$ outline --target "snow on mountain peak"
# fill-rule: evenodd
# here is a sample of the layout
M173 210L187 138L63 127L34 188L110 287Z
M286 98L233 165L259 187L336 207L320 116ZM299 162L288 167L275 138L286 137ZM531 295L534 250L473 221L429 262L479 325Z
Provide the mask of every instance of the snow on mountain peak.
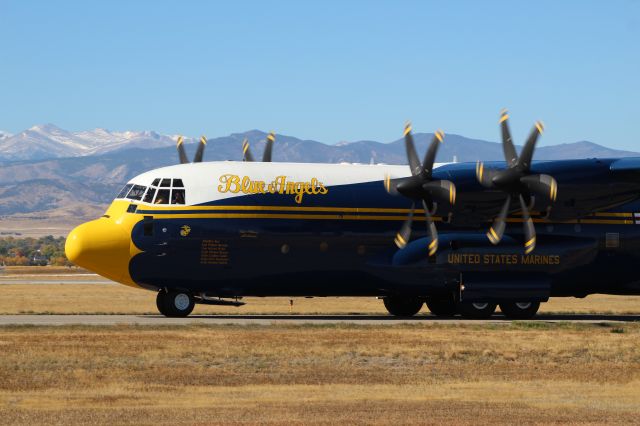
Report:
M45 124L41 124L35 125L28 129L28 131L32 131L42 133L68 133L68 132L51 123L43 123Z
M98 154L130 148L155 148L174 145L174 139L170 136L162 135L152 131L125 131L121 132L100 128L86 131L72 132L62 129L53 124L48 123L36 125L16 135L6 134L0 131L0 159L21 160L67 157L83 156Z

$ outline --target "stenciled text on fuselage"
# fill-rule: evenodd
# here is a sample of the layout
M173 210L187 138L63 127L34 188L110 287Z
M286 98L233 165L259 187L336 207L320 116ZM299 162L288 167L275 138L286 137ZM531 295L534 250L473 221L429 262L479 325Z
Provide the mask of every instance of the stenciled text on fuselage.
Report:
M321 182L317 178L313 178L309 181L292 181L287 179L287 176L278 176L273 181L269 182L258 180L253 180L247 176L242 177L234 174L225 174L220 176L219 180L218 191L222 193L265 194L288 194L295 195L294 199L296 203L301 204L305 194L314 195L324 195L328 193L328 188Z
M544 255L530 254L526 255L516 254L490 254L468 253L449 253L447 256L447 262L450 264L481 265L560 265L560 255Z

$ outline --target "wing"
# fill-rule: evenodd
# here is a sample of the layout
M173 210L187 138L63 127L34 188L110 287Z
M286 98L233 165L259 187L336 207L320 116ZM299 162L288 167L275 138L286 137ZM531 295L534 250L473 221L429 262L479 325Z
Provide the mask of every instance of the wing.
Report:
M640 157L618 159L595 159L544 161L534 162L531 167L532 173L554 176L557 182L557 199L550 207L548 200L537 200L532 196L532 217L537 218L548 215L551 220L569 220L583 218L598 212L606 211L630 202L640 199ZM451 209L453 224L459 226L473 226L488 222L499 213L506 196L503 192L485 188L478 181L476 174L476 163L459 163L442 166L434 171L434 179L450 179L457 187L457 202ZM488 162L483 165L488 170L505 168L505 162ZM513 202L512 211L518 210L518 204ZM443 217L449 212L443 211ZM547 212L548 207L552 208Z
M633 173L640 174L640 157L631 157L619 159L612 161L610 166L610 170L615 173Z

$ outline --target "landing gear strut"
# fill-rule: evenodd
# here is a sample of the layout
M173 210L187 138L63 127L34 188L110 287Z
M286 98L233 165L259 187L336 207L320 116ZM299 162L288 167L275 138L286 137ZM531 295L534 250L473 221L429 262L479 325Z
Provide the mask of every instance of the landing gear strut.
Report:
M157 295L156 302L157 307L160 313L168 317L187 317L193 310L195 304L193 296L190 293L182 291L177 291L169 290L171 291L160 290Z
M385 307L391 315L405 317L411 317L418 313L422 307L423 303L422 299L415 297L406 297L388 296L383 298L384 305Z

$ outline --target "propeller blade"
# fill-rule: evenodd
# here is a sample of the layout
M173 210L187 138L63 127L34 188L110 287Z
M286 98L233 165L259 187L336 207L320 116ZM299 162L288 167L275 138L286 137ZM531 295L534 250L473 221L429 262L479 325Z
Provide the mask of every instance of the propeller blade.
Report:
M443 200L448 202L450 205L454 205L456 200L456 188L452 181L445 180L440 180L436 181L431 181L421 186L426 192L430 193L432 198L441 201Z
M422 164L422 168L421 172L427 175L425 177L431 178L433 170L433 167L439 144L443 142L444 136L444 132L438 129L435 133L431 143L427 151L424 159Z
M265 148L263 155L263 162L271 162L272 160L272 155L273 145L275 141L275 134L274 132L270 132L268 136L267 136Z
M251 162L255 161L251 153L248 140L246 137L243 141L242 147L243 151L243 161Z
M384 179L384 183L385 189L388 193L395 196L399 194L401 194L400 193L397 188L399 184L400 184L406 179L404 178L394 178L396 179L391 178L390 174L386 174Z
M411 132L412 128L410 123L408 122L405 126L404 132L405 146L409 164L411 171L412 175L419 175L422 169L415 147L413 139Z
M535 125L530 134L530 135L523 148L516 164L521 167L525 170L529 170L536 143L539 136L543 133L544 129L543 122L537 121Z
M486 235L490 241L493 245L497 245L501 240L504 234L505 229L506 225L506 220L509 210L511 203L511 196L509 195L504 203L498 216L495 218L493 223Z
M520 180L529 190L531 192L541 197L546 198L551 202L555 201L557 197L557 181L551 175L539 174L537 175L529 175L521 178Z
M477 162L476 167L476 175L477 179L481 185L487 188L492 188L494 185L493 178L501 174L501 170L490 169L486 169L483 162Z
M413 203L410 210L409 214L407 218L403 224L400 230L397 234L394 241L397 246L401 249L405 247L410 240L412 223L415 207L415 203Z
M535 249L536 243L536 233L534 225L532 220L530 216L528 208L522 195L519 196L522 212L525 241L524 246L525 250L525 254L529 254Z
M509 117L507 109L502 109L501 114L500 120L502 139L502 144L505 160L510 168L517 163L518 157L514 144L513 144L508 124L508 119Z
M438 233L427 205L427 202L424 200L422 201L427 225L427 229L429 233L431 240L428 246L428 255L433 256L437 252L438 246Z
M197 150L197 151L194 157L194 161L192 162L197 163L202 162L205 146L206 148L207 140L205 136L201 136Z
M182 136L179 136L177 140L177 150L179 155L180 163L182 164L189 163L184 146L184 140Z

